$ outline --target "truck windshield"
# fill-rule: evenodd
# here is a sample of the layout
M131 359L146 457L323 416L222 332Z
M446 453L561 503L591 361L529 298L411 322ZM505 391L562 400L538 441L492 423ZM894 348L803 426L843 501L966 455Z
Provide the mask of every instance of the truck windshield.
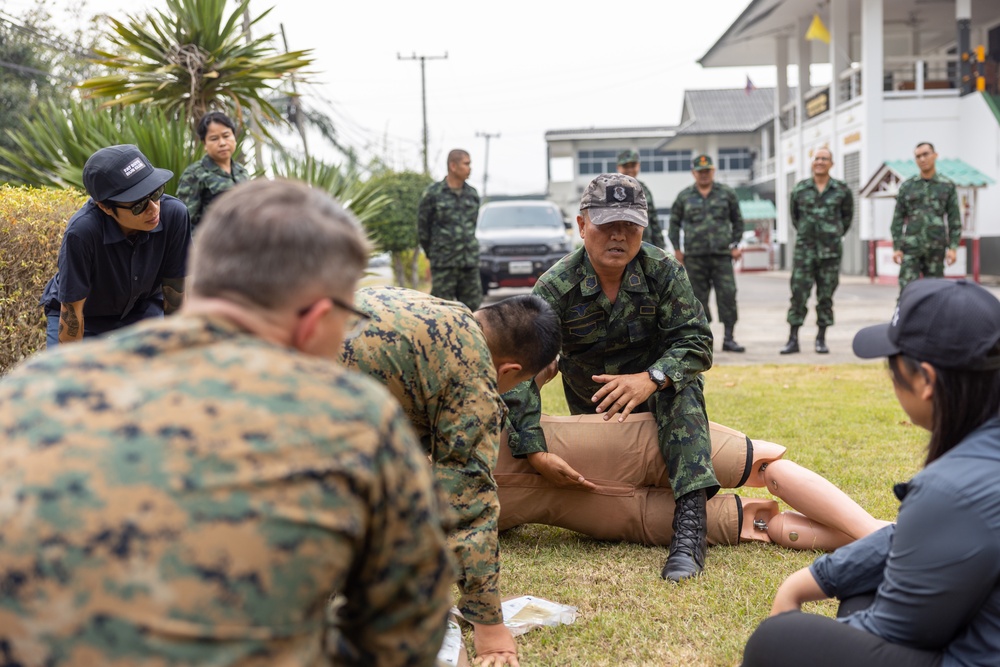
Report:
M564 229L561 215L557 208L537 206L504 206L502 207L486 207L481 211L478 223L479 229L484 230L519 228L547 228Z

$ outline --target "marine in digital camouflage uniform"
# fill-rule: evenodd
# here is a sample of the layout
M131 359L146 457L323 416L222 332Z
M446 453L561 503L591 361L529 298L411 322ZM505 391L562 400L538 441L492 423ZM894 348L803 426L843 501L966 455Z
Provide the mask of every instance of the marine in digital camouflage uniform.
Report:
M843 251L842 239L852 224L854 209L853 195L846 183L828 176L833 163L832 154L826 147L815 150L812 165L813 176L796 183L790 195L790 220L797 233L794 250L792 272L790 281L791 299L787 320L790 326L789 339L780 354L799 353L798 330L807 315L807 303L814 283L816 287L816 311L818 331L815 347L817 353L828 353L825 338L826 329L834 323L833 296L839 283L839 275Z
M675 531L663 577L677 580L698 574L704 565L705 501L719 489L711 461L711 447L701 373L712 366L712 333L682 267L659 249L641 243L641 228L646 224L645 198L637 181L625 175L606 174L595 178L584 193L578 222L585 245L558 262L538 280L532 291L550 303L561 317L563 346L558 362L568 405L572 414L602 412L610 418L630 412L654 412L657 420L660 448L679 507L673 518ZM540 424L541 400L537 385L533 381L505 394L512 426L509 442L515 457L528 457L547 450Z
M360 289L355 296L356 307L373 318L362 333L345 343L342 362L382 382L403 407L433 464L434 476L459 516L457 528L448 536L463 571L458 583L463 595L458 607L469 620L488 623L501 623L499 583L499 551L496 525L499 507L491 471L495 467L500 430L507 411L499 395L487 342L472 313L459 303L400 288Z
M482 300L482 285L479 270L479 246L476 237L476 226L480 202L477 191L466 182L471 173L470 158L467 152L457 149L449 152L447 177L429 186L424 192L419 205L418 218L418 241L429 261L432 275L431 294L443 299L462 302L472 310L478 308Z
M663 231L650 189L645 183L637 178L641 168L640 155L635 149L628 149L619 153L617 157L617 172L635 178L640 184L646 197L647 207L648 226L643 230L643 242L651 244L663 249L665 245Z
M431 460L434 477L444 498L458 517L448 537L459 565L460 610L465 618L475 624L502 625L497 526L500 508L492 472L496 465L501 431L507 412L499 392L529 378L554 360L559 348L557 317L545 302L526 295L505 300L472 313L464 305L407 289L389 287L361 289L355 294L355 306L372 318L361 333L345 342L341 361L383 383L402 405ZM483 655L482 626L476 626L478 658ZM496 313L498 328L490 326ZM509 646L515 646L507 631Z
M192 228L196 228L209 204L217 197L235 185L250 179L249 172L239 163L233 160L231 173L227 173L206 155L200 160L188 166L181 175L178 186L177 198L184 202L188 210Z
M710 322L709 294L714 287L719 318L724 326L723 351L743 352L744 348L734 341L733 331L738 318L733 261L742 256L738 244L742 236L744 225L737 195L731 187L714 181L714 167L710 156L700 155L693 159L692 168L696 183L682 190L672 206L668 233L678 259L683 263L695 294L704 308L706 317ZM680 235L682 227L684 231L684 246L681 250ZM708 192L703 195L699 187Z
M891 229L895 262L900 264L899 279L900 294L907 284L921 277L943 277L945 264L954 264L962 232L962 223L955 184L948 178L936 172L935 164L937 155L932 144L920 143L915 150L915 158L921 173L906 180L899 188Z
M239 195L243 209L230 209L225 195L213 207L194 245L190 292L179 315L123 329L116 335L43 353L0 380L0 512L4 542L0 554L0 641L5 665L283 665L432 666L443 637L453 571L427 463L398 404L375 382L318 355L327 347L338 350L346 311L322 294L351 294L368 254L360 228L339 227L330 230L331 199L302 185L257 181ZM257 289L247 289L238 303L216 293L232 266L213 250L246 232L243 252L230 257L250 275L272 253L302 257L298 282L272 295L280 305L268 307ZM281 218L299 230L299 246L253 241ZM329 600L336 593L341 601L333 627L325 621ZM299 193L301 208L284 198L290 188ZM263 211L258 225L247 221L254 208ZM342 270L342 280L326 279Z

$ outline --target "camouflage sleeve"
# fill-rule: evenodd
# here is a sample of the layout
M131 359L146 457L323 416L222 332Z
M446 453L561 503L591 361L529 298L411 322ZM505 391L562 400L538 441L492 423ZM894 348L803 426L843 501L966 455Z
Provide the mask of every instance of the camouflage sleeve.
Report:
M897 193L895 207L892 221L890 226L890 230L894 251L899 251L903 249L903 232L904 222L907 216L906 201L904 194L906 187L905 181Z
M501 396L508 409L506 424L508 432L508 445L514 458L522 458L531 453L548 451L540 423L541 411L541 399L540 390L533 379L523 382Z
M840 209L840 214L844 235L846 235L853 223L854 211L855 204L853 194L845 185L844 190L845 190Z
M201 212L201 189L202 187L198 173L198 169L199 161L188 166L184 171L180 177L176 197L184 203L187 209L192 226L196 226L200 222Z
M730 203L730 218L732 225L731 244L738 244L742 238L744 227L744 223L740 207L739 199L734 190L730 188L727 193Z
M665 246L663 235L663 230L658 215L652 195L648 188L643 183L643 187L647 201L648 226L644 233L644 241L663 249Z
M699 374L710 369L713 362L713 336L701 305L694 295L687 272L678 264L672 262L669 275L660 294L658 320L659 338L667 343L665 351L652 366L662 371L672 382L664 391L676 393L695 380Z
M423 194L419 203L418 212L417 228L419 245L423 250L425 255L429 254L431 243L431 237L433 222L434 198L430 187Z
M798 194L800 190L799 186L797 185L793 187L793 188L789 196L789 216L792 227L796 230L798 230L799 213L798 204Z
M357 561L356 569L346 573L345 590L346 605L338 613L338 637L331 648L340 664L358 664L392 667L399 665L431 665L443 638L447 611L451 605L450 587L454 579L453 562L441 526L429 468L410 427L397 403L390 402L391 410L373 465L378 477L371 492L368 529L363 541L367 554ZM344 489L345 498L356 494L356 490Z
M680 233L684 211L683 190L677 197L671 208L671 213L668 228L668 233L669 239L676 250L680 250Z
M962 232L962 220L959 207L957 191L956 187L952 184L949 189L948 199L946 205L946 209L948 220L948 247L953 250L957 249L960 243Z

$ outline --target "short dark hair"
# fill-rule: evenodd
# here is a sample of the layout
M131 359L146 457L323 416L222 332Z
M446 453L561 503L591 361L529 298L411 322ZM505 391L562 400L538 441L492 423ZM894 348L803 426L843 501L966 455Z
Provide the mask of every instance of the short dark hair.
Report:
M931 150L932 152L936 152L934 145L931 142L923 141L921 142L920 142L915 146L915 150L920 148L922 146L928 146Z
M956 446L970 433L988 420L996 416L1000 410L1000 370L969 371L944 369L934 366L936 376L932 401L933 413L933 422L925 465L937 459ZM894 384L911 391L911 386L901 372L901 368L905 367L909 375L920 374L927 375L919 360L903 355L893 355L887 360ZM994 353L1000 354L999 344Z
M217 111L213 111L202 116L198 123L197 132L200 141L204 142L207 135L209 125L212 123L217 123L229 128L235 135L237 130L234 122L226 114Z
M200 224L189 254L189 279L191 292L201 297L238 298L266 309L277 310L291 303L304 291L317 288L331 295L353 290L366 265L370 248L360 224L354 215L321 190L296 181L256 179L235 186L215 199Z
M468 152L462 149L453 149L448 153L447 163L450 165L458 162L465 158L471 156Z
M559 319L552 307L543 298L533 295L520 295L508 298L480 309L479 313L484 317L489 331L489 344L492 354L499 357L519 360L524 371L535 375L555 359L561 348L561 331Z

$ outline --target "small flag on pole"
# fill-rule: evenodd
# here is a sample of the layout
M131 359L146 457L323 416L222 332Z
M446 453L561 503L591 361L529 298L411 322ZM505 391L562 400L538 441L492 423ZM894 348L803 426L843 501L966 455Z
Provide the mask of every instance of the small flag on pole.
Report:
M805 35L805 40L809 41L814 40L818 40L823 42L829 44L831 40L830 33L820 18L818 14L814 14L812 21Z
M756 87L753 83L748 74L746 80L745 91L746 95L750 95L752 91L756 90Z

